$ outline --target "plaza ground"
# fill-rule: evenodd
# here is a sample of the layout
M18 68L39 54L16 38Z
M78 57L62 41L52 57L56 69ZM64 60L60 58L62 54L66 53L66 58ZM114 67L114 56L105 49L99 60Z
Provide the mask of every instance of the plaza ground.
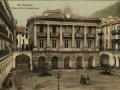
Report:
M120 70L115 70L118 72L113 75L104 75L98 74L104 70L79 70L78 75L76 71L77 70L65 70L63 71L62 72L62 78L60 78L60 90L120 90L120 77L119 72ZM51 71L50 73L54 74L52 75L54 76L42 77L38 76L42 73L38 72L33 72L31 73L30 71L26 70L25 71L19 70L13 70L13 75L9 78L11 79L13 83L13 87L8 89L11 90L58 90L58 80L55 76L55 73L58 71ZM89 76L90 78L90 85L81 85L80 82L80 75ZM24 89L19 89L17 88L21 87Z

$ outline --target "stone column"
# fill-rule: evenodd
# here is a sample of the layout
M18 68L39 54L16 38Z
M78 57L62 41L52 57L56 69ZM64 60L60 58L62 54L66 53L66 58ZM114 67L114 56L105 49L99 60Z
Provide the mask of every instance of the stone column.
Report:
M62 26L60 26L60 48L64 47L62 45Z
M115 47L116 51L118 51L118 44L117 42Z
M47 25L47 46L49 49L50 45L50 27L51 26Z
M73 25L72 28L72 48L75 48L75 36L74 29L75 29Z
M98 49L98 42L99 44L98 37L98 32L97 34L98 29L97 26L95 30L96 30L95 42L97 43L95 43L96 49L97 51Z
M34 25L34 47L38 46L37 45L37 32L36 25Z
M87 46L87 40L86 36L87 32L86 34L87 27L85 26L84 26L84 50L86 50Z
M117 56L116 61L116 67L119 67L119 58Z

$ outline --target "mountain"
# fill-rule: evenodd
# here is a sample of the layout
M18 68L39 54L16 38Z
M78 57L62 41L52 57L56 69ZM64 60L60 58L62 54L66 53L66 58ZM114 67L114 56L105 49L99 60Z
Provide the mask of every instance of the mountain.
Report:
M107 7L101 10L97 11L88 17L100 18L98 19L106 18L110 15L112 15L114 17L120 17L120 0L114 4Z

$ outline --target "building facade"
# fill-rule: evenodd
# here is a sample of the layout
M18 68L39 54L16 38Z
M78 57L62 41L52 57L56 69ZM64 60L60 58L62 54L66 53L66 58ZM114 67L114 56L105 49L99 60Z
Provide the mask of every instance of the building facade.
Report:
M12 49L14 45L13 45L14 43L13 38L14 40L13 36L14 38L14 32L16 24L16 21L13 16L8 3L7 0L0 0L0 88L2 87L3 83L8 75L12 68L13 51L13 49Z
M27 28L22 26L17 26L16 32L17 30L16 34L17 32L17 50L29 50L29 45L28 47L29 39L29 32Z
M29 37L30 37L29 41L31 48L32 49L33 49L32 53L33 57L33 69L40 69L45 68L45 63L47 62L49 63L51 68L54 69L62 68L65 69L70 69L78 67L79 68L90 67L92 67L90 68L99 66L99 51L98 42L99 44L98 37L98 31L100 20L96 18L89 18L75 14L72 12L71 8L67 7L63 10L59 9L51 10L45 10L42 15L32 17L27 20L27 25L29 32Z
M120 67L120 54L119 56L120 52L119 54L120 48L120 18L116 17L112 17L110 14L107 18L103 18L100 26L100 32L98 33L99 37L99 45L101 52L100 51L101 59L101 63L104 64L108 64L115 67Z

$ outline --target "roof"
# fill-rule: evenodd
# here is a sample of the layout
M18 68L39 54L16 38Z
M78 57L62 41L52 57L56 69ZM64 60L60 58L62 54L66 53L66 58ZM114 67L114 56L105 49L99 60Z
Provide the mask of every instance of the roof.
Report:
M61 13L63 11L60 9L56 9L52 10L45 10L44 13Z
M21 26L16 26L16 31L19 33L24 33L25 29L25 27Z

